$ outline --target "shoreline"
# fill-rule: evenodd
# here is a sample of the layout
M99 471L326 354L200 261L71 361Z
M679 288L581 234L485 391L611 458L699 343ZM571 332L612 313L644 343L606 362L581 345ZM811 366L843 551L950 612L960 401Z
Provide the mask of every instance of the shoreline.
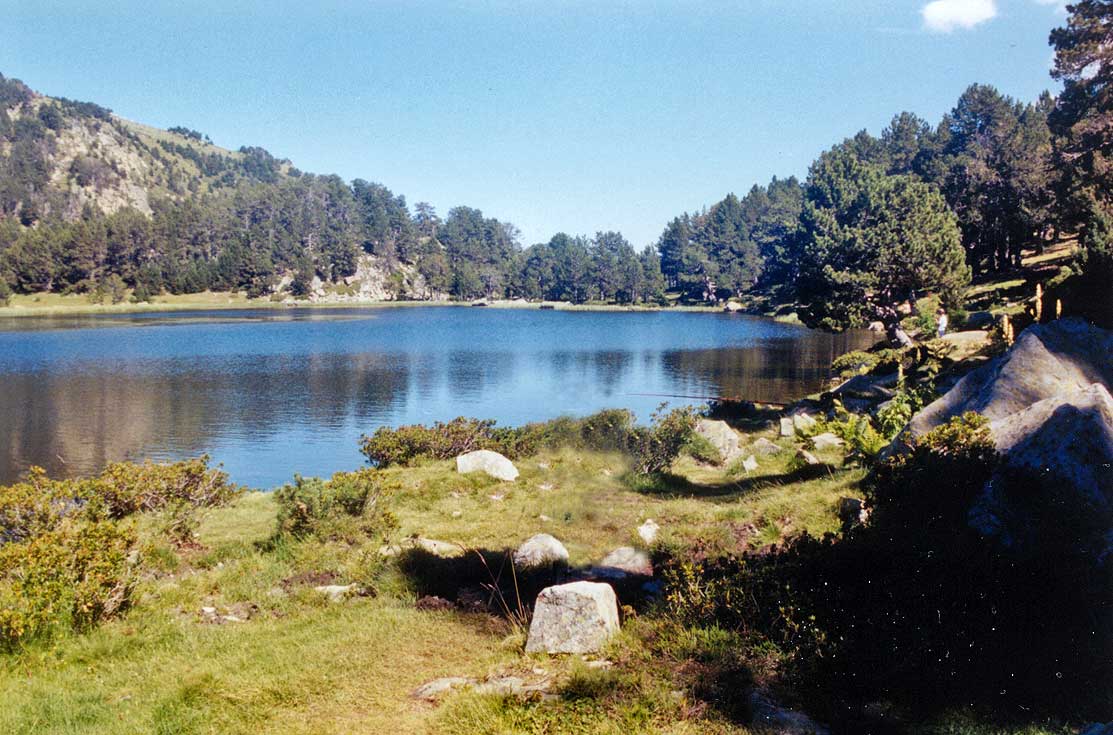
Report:
M82 296L63 296L55 294L13 295L11 305L0 307L0 319L10 318L14 319L137 314L149 313L230 310L339 309L374 309L432 307L443 307L598 312L662 312L725 313L721 307L705 306L663 306L590 303L578 304L551 301L533 302L521 300L491 300L482 303L444 300L414 301L323 301L274 302L268 299L249 299L243 293L219 292L203 292L199 294L160 296L159 301L138 303L124 302L109 305L88 303ZM736 313L746 316L772 319L781 323L801 325L795 314L777 316L767 313L741 311Z

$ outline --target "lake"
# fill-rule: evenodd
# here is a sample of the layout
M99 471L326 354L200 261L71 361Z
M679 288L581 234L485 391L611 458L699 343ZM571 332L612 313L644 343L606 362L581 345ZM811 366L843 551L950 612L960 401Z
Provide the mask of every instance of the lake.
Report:
M113 460L176 459L207 453L241 483L266 489L289 481L294 474L325 475L362 465L357 439L378 427L446 420L461 415L495 419L504 426L566 415L584 415L606 407L627 407L644 421L662 400L677 405L702 403L698 398L665 398L647 394L742 397L750 400L788 402L821 388L833 357L873 343L872 334L826 334L766 319L726 314L671 312L576 312L435 307L403 308L250 310L162 313L0 320L0 483L12 483L32 465L44 466L55 476L89 475Z

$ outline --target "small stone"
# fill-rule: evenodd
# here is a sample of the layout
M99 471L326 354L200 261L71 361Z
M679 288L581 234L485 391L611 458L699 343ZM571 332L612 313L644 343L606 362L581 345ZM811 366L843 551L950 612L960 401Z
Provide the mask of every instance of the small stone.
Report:
M752 472L758 469L758 463L756 459L753 455L751 455L743 460L742 465L743 469L747 472Z
M764 437L760 437L751 444L749 448L752 453L759 455L769 455L776 454L784 450L782 447Z
M204 606L200 609L202 614L208 616L212 616L216 615L217 609L214 607L208 606Z
M474 691L478 694L491 694L501 696L511 696L519 694L524 689L525 683L522 679L512 676L505 676L491 679L475 686Z
M539 520L543 522L551 522L552 518L544 514L542 514L538 516Z
M660 527L653 519L648 519L636 529L638 534L644 543L651 544L656 540Z
M554 485L550 483L544 483L538 486L540 490L545 491L550 491L554 489Z
M630 575L652 576L653 572L652 565L647 554L632 547L620 547L609 553L599 564L592 567L593 574L600 577L614 579L620 579Z
M812 442L817 450L821 450L829 448L839 447L843 445L844 441L831 432L825 432L812 437Z
M796 458L805 464L811 466L819 465L820 463L819 459L815 455L808 451L803 449L799 449L796 454Z
M795 428L792 419L787 417L780 418L779 432L781 437L791 437L795 435Z
M474 683L474 680L462 677L444 677L429 682L419 687L412 692L412 696L417 699L434 700L440 695L446 692Z
M492 501L499 502L503 501L505 498L505 494L498 493L500 494L492 494L488 496Z
M549 470L551 467L549 463L541 462L540 461L537 465L539 469L545 470Z
M599 670L611 669L615 665L611 661L604 659L590 661L585 664L588 669Z
M314 587L315 591L324 595L328 598L330 602L340 602L346 599L347 597L356 593L356 585L352 584L346 585L325 585Z
M451 516L453 518L459 518L463 515L462 511L456 510L457 511L452 511Z
M551 535L542 533L535 535L523 543L515 552L513 556L513 561L516 566L525 569L554 564L567 565L569 558L568 551L560 541Z
M792 416L792 420L793 426L796 431L805 432L809 431L815 428L817 424L817 420L807 414L802 412Z

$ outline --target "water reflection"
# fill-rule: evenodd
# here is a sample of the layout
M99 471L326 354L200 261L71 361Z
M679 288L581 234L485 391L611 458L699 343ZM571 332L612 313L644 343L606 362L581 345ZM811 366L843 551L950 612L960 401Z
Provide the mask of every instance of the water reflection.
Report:
M866 335L826 335L761 320L701 314L572 314L435 308L329 314L218 313L208 320L202 315L54 320L34 330L35 319L0 325L0 482L11 482L34 463L58 475L85 474L118 459L170 459L210 452L238 481L266 488L287 480L295 473L323 474L360 465L358 437L380 425L445 420L458 415L489 417L507 425L625 405L646 418L661 399L643 394L722 395L769 401L790 400L818 388L834 356L869 343Z

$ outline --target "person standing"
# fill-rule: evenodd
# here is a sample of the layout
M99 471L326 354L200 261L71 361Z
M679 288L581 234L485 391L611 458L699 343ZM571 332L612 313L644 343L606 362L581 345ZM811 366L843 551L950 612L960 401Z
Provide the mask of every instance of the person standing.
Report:
M948 316L944 308L940 307L937 311L936 315L937 329L937 337L942 338L946 332L948 324Z

